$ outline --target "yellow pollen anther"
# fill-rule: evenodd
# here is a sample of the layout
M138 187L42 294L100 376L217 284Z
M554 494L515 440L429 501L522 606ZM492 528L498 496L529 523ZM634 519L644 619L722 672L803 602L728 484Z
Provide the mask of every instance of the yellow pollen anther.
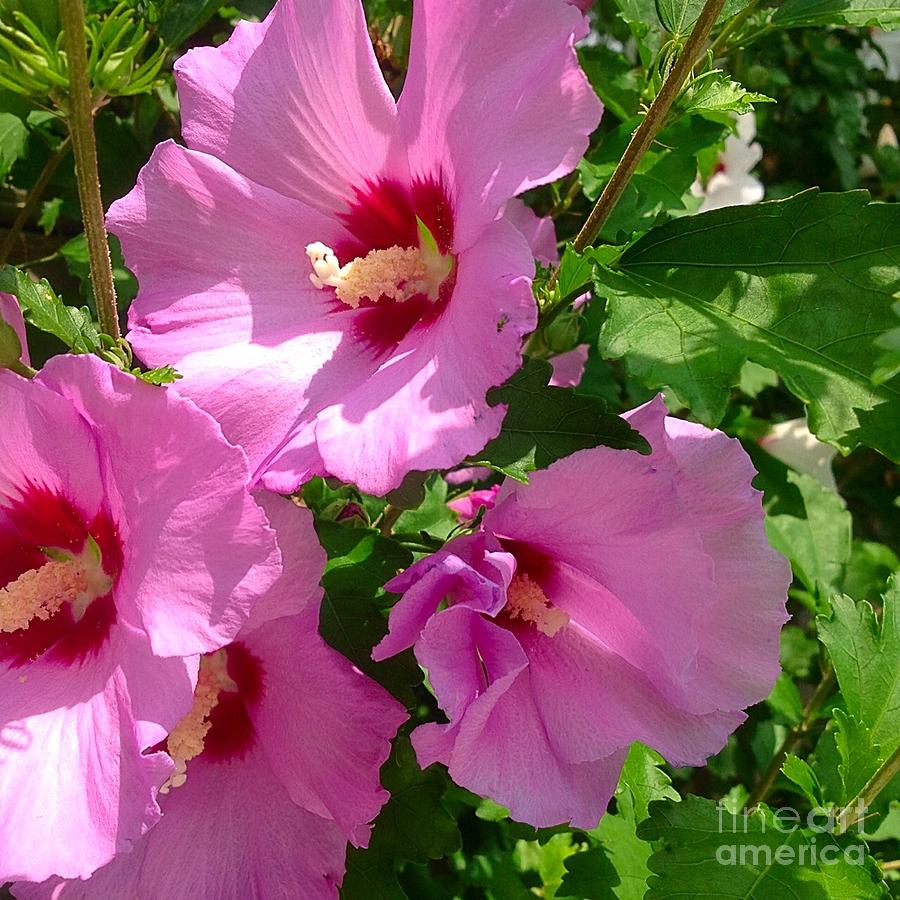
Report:
M176 765L175 771L160 789L161 793L166 794L173 788L181 787L186 781L187 762L203 752L205 739L211 727L209 716L216 705L221 691L237 691L238 687L227 673L227 656L223 649L201 658L197 685L195 689L192 709L171 732L167 740L167 750Z
M562 610L551 606L550 602L540 587L527 575L518 575L513 578L507 593L506 611L511 618L518 618L535 625L540 632L552 638L571 618Z
M65 602L73 602L82 611L91 598L88 572L81 560L71 559L66 561L50 560L39 568L28 570L0 591L0 632L14 632L24 628L34 619L48 620L59 610Z
M431 287L428 282L428 270L420 252L417 248L394 247L370 251L365 257L358 257L341 267L332 249L323 244L315 243L305 248L315 271L309 277L317 288L328 286L334 287L336 297L351 308L357 308L364 298L376 302L382 297L402 302L418 294L431 294Z

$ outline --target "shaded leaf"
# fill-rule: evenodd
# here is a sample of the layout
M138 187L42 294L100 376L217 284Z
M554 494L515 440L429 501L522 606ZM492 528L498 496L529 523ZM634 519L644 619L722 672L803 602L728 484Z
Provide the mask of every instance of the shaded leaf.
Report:
M662 842L662 849L652 855L649 865L655 875L650 879L647 900L677 897L764 898L768 900L862 900L887 896L876 862L865 854L864 845L850 837L839 838L827 833L814 833L798 827L795 821L779 821L764 804L752 812L732 815L715 801L690 795L681 802L658 801L651 805L651 817L637 829L643 839Z
M566 870L556 897L574 897L580 900L605 900L614 894L613 889L621 883L620 879L605 850L600 846L596 846L568 857L565 862Z
M24 153L27 142L28 132L24 122L16 115L6 112L0 112L0 183L5 178L12 166Z
M900 27L900 6L890 0L785 0L776 11L771 22L778 27L791 28L830 25L844 25L858 27L879 27L887 30Z
M599 398L577 394L571 390L547 385L553 372L551 365L544 360L528 360L523 368L499 388L492 389L487 396L491 404L505 403L509 405L500 435L488 444L473 464L489 466L527 484L527 472L547 467L553 462L579 450L600 445L649 453L650 449L645 439L621 418L606 411L606 404Z
M830 619L820 616L817 621L820 639L828 651L849 714L860 721L869 729L872 741L881 747L880 759L886 759L900 744L900 607L900 576L894 575L883 599L883 618L879 626L871 605L865 601L857 603L842 594L832 598L833 614Z
M375 679L408 705L413 701L411 687L421 681L421 673L409 652L377 664L371 660L371 649L387 631L386 614L381 610L391 602L383 587L388 580L412 562L412 555L396 543L383 537L371 529L346 527L338 523L320 520L315 523L319 539L329 558L321 581L325 590L320 617L320 631L330 645L350 659L361 670Z
M600 266L595 273L595 289L609 300L607 322L601 334L601 349L610 357L628 356L628 368L650 387L669 385L704 423L712 426L721 422L733 387L747 358L778 372L788 389L809 406L809 426L819 438L848 452L861 443L874 447L893 459L900 459L900 380L873 386L872 338L894 323L889 300L900 285L900 211L896 204L868 203L867 193L821 194L814 189L785 200L719 210L671 222L651 232L626 251L616 269Z
M789 469L786 480L798 488L801 495L806 516L802 518L784 514L770 515L766 517L766 529L771 545L787 556L791 562L794 573L810 593L824 601L841 588L845 568L851 557L852 519L841 497L808 476Z

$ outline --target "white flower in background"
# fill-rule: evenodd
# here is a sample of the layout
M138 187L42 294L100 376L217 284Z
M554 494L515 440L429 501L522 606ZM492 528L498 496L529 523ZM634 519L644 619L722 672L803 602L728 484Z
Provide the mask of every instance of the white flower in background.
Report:
M692 193L704 199L698 211L703 212L729 206L753 204L762 201L764 194L764 188L761 182L750 173L762 158L762 147L753 140L756 133L756 121L754 112L748 112L737 119L737 132L726 139L725 147L719 158L718 166L705 187L697 180L692 187Z
M873 29L871 36L873 42L884 53L885 61L874 48L867 46L859 52L859 57L868 68L884 69L887 80L895 81L900 80L900 30L889 32L885 32L879 29Z
M818 440L809 430L806 419L802 417L776 424L769 433L759 441L760 446L770 454L796 471L811 477L827 488L838 491L830 464L836 455L834 448Z

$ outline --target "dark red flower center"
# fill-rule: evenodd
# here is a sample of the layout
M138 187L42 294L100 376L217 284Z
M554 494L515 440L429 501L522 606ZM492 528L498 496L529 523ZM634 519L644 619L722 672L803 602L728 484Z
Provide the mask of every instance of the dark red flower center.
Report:
M308 251L316 273L324 276L321 286L334 290L335 311L350 306L362 310L355 320L355 338L378 353L391 351L418 324L426 325L438 317L452 294L456 275L453 254L454 224L452 206L443 179L416 179L409 187L395 180L383 179L355 189L356 198L349 210L339 217L353 237L332 248L311 244ZM317 262L314 247L319 248L318 260L324 260L328 253L328 265Z
M104 508L89 516L61 493L29 483L16 497L0 496L0 663L19 668L39 658L45 662L62 665L78 663L102 648L116 619L113 591L123 564L122 546L113 519Z
M552 639L569 621L569 616L555 605L547 593L548 585L555 571L555 565L551 557L529 544L501 538L500 542L504 549L516 558L516 572L507 591L507 603L496 618L497 623L513 630L530 626Z
M236 642L202 657L192 709L170 733L165 743L158 746L157 750L165 749L175 762L175 771L162 789L163 794L181 786L189 778L190 760L201 756L210 762L243 757L255 740L255 731L250 711L263 694L264 672L261 662L242 643Z

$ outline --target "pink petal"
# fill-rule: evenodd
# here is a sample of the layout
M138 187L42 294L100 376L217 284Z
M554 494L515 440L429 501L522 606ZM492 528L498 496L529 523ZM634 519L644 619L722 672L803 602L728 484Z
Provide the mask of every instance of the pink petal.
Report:
M501 489L496 507L485 514L484 529L529 545L550 559L567 564L607 588L653 638L661 661L676 681L690 676L696 664L699 625L717 597L712 563L685 508L670 472L659 472L651 462L635 453L602 447L577 452L530 476L531 483L525 490L508 483ZM585 485L599 485L596 489L585 490Z
M21 361L27 365L31 365L24 320L17 299L11 295L0 292L0 319L12 326L19 339L22 349Z
M550 361L553 367L553 374L549 384L561 387L575 387L580 383L589 354L589 345L580 345L572 350L553 357Z
M408 143L411 175L433 177L438 167L455 187L457 247L468 248L509 199L531 187L552 181L572 170L587 148L588 137L599 121L602 107L578 65L572 43L586 33L582 15L562 0L506 0L501 4L469 0L416 0L408 73L399 105L401 130Z
M518 198L512 198L505 206L502 213L503 217L514 225L525 236L535 258L544 265L549 265L559 261L559 254L557 248L555 226L552 217L539 217L534 211Z
M644 673L628 664L619 656L601 646L591 633L571 623L550 639L530 628L519 636L528 655L530 683L535 710L546 731L548 745L560 760L569 763L589 762L627 748L635 739L656 749L673 765L703 765L707 757L719 751L730 735L746 718L741 712L716 712L703 716L692 715L674 706Z
M485 229L477 245L457 258L458 275L452 298L439 318L428 326L414 327L379 371L359 386L333 384L334 404L319 415L316 431L319 448L328 472L370 493L383 494L398 486L408 471L450 467L483 447L499 430L506 408L488 406L485 396L490 387L503 383L520 366L522 339L536 325L536 311L529 280L534 268L524 238L507 222L497 221Z
M387 584L386 589L404 594L391 610L388 633L373 650L372 657L376 662L391 657L413 645L419 638L426 624L446 597L451 594L455 604L492 615L506 603L506 590L512 578L515 564L510 554L503 552L481 532L454 539L438 552L417 562Z
M345 841L336 825L293 804L262 754L253 750L241 759L211 763L201 756L191 761L187 782L162 798L163 819L130 853L121 855L86 882L50 882L38 885L15 884L14 891L18 900L107 900L118 898L139 900L246 900L250 898L302 898L306 900L336 900L344 871Z
M0 880L26 879L38 882L56 874L72 878L85 878L135 841L160 817L154 795L172 770L172 762L163 754L143 755L132 715L129 693L124 674L114 663L114 654L108 652L83 664L78 672L37 663L24 669L8 669L0 674L0 852Z
M665 442L652 441L656 451L650 461L661 470L673 472L681 498L702 537L705 550L714 563L715 601L703 615L696 673L689 683L695 711L743 708L766 698L779 673L779 634L787 616L784 603L792 575L787 560L769 546L764 530L761 494L750 485L757 472L738 441L698 425L667 417L661 399L634 410L628 420L645 435L662 424L665 430Z
M530 681L530 669L524 669L506 690L493 695L493 687L469 710L461 726L449 763L450 774L454 781L472 791L490 797L508 808L513 819L542 827L568 822L577 828L589 829L596 826L613 794L627 750L622 750L592 762L572 763L561 760L549 742L547 732L534 701L536 692Z
M286 616L299 617L310 632L318 630L319 615L323 592L320 582L327 560L326 553L317 539L311 510L297 506L294 502L266 491L259 490L253 495L265 512L271 525L275 530L282 555L282 572L278 579L252 608L249 619L242 629L241 636L246 636L265 623Z
M264 662L267 688L264 697L251 714L262 749L274 773L295 803L318 815L334 820L342 834L359 847L368 844L369 826L389 796L380 785L380 768L390 754L390 741L408 714L387 692L332 649L298 617L274 620L256 629L243 641L251 652Z
M335 243L347 236L342 227L301 203L248 181L214 158L166 143L158 146L131 193L111 207L108 218L110 227L120 238L129 264L138 276L142 288L130 311L130 340L142 359L152 365L174 364L184 378L177 387L219 420L228 437L246 450L254 470L287 439L305 403L305 391L314 373L330 358L343 337L340 317L326 317L330 306L324 293L311 286L305 244L318 240Z
M44 385L40 379L30 381L5 370L0 370L0 407L3 411L3 425L0 429L0 497L11 500L17 499L29 484L44 488L65 497L90 521L104 499L105 491L100 471L94 434L69 401Z
M280 0L263 24L240 23L224 46L192 49L176 65L185 139L190 147L211 153L251 179L327 213L343 210L354 198L353 188L379 175L398 155L392 144L397 109L376 63L360 0Z
M471 521L475 519L482 508L489 509L493 507L499 488L499 484L486 489L474 491L447 502L447 506L459 516L461 521Z
M117 610L123 618L147 631L154 653L163 656L189 656L219 648L232 639L245 620L251 603L271 585L281 570L280 554L265 515L248 493L249 471L244 453L224 440L217 422L173 391L149 385L93 357L57 357L48 361L37 382L57 390L90 422L103 453L105 491L118 502L117 521L126 561L115 592Z

